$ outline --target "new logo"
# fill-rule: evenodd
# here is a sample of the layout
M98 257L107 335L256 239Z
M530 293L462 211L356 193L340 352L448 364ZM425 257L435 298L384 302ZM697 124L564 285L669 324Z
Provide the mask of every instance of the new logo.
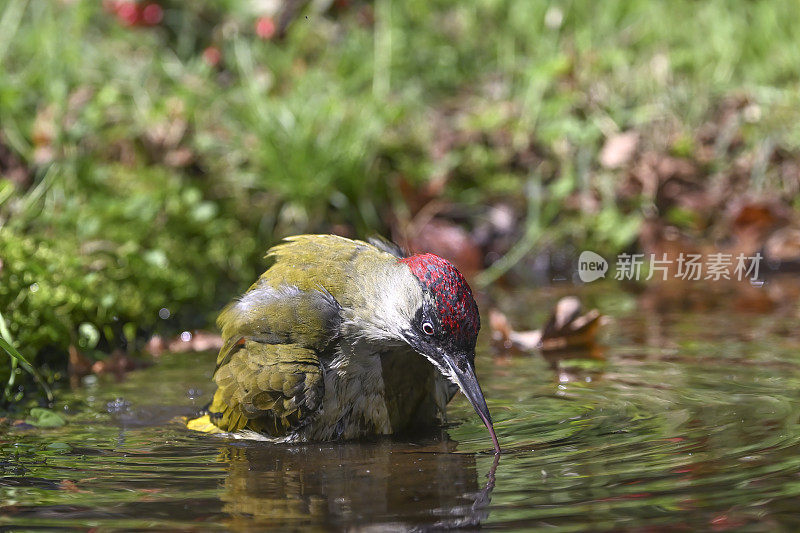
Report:
M604 278L609 267L607 261L601 256L594 252L586 250L580 254L578 262L578 276L582 282L587 283L594 281L602 277Z

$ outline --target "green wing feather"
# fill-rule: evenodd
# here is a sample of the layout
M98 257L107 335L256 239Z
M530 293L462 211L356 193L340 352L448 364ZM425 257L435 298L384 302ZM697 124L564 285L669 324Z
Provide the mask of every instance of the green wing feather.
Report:
M340 306L334 297L324 289L302 290L295 285L281 284L277 288L259 279L242 297L228 305L221 313L217 322L222 334L224 342L217 359L217 369L226 364L236 347L244 340L252 340L271 345L294 344L316 351L322 350L335 335L340 321Z
M371 272L373 264L396 264L396 257L367 243L329 235L303 235L289 238L269 250L266 256L269 267L244 295L224 309L218 320L223 339L214 378L218 387L209 410L209 419L224 432L248 429L280 437L300 427L321 407L324 392L324 379L320 356L326 354L340 329L343 307L364 306L363 280L358 277L360 272Z
M229 305L221 314L218 321L224 341L217 360L217 367L214 377L218 387L209 410L210 420L219 428L229 432L248 429L279 437L300 426L320 407L324 393L324 378L319 356L337 335L340 307L334 298L324 290L303 291L293 286L284 285L276 289L268 286L255 286L238 300Z
M218 427L226 431L235 431L247 429L279 437L299 427L320 408L324 392L323 372L318 357L314 351L296 344L268 344L247 340L229 358L228 362L217 370L215 377L218 387L209 411L210 420Z

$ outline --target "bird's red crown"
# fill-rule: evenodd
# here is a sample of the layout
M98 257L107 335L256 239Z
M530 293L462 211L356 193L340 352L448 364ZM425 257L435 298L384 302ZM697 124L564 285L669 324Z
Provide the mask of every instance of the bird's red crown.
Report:
M407 265L415 276L419 279L425 289L433 296L442 328L459 344L471 344L474 348L474 342L480 328L478 309L467 281L452 263L434 254L426 253L405 258L400 261Z

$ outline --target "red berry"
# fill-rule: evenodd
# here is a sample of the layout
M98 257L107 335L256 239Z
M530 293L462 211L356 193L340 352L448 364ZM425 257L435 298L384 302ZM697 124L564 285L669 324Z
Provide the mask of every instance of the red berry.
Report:
M271 17L261 17L257 19L256 26L256 32L258 36L262 39L266 40L270 39L274 36L276 29L275 23Z
M135 26L139 20L139 12L136 3L132 1L122 1L117 3L116 10L117 17L125 26Z
M206 63L207 64L212 67L216 66L220 61L222 56L220 51L217 47L213 46L208 46L203 52L203 58Z
M163 10L159 4L152 3L145 6L142 11L142 19L146 25L152 26L160 23L163 17Z

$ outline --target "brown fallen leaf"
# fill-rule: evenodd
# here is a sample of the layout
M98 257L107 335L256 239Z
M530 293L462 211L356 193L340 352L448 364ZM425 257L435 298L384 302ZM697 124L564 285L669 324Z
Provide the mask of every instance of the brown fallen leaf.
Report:
M87 491L79 488L76 483L67 479L63 479L59 484L59 489L75 493L85 493L89 491Z
M404 240L411 251L418 252L430 252L438 255L450 261L469 279L483 268L483 257L480 249L471 236L466 230L452 222L441 218L431 218L423 221L416 220L409 227Z
M185 146L183 146L167 151L164 157L164 162L167 166L176 167L187 167L194 161L194 152Z
M495 308L491 308L489 311L489 323L492 342L501 346L506 349L510 349L514 347L510 337L513 331L507 317L502 312Z
M113 351L110 357L104 360L97 360L92 366L92 372L95 374L114 374L117 379L122 379L127 372L146 366L145 362L131 357L122 350L117 349Z
M497 309L491 309L489 313L490 329L492 333L492 341L507 350L526 351L536 350L540 348L541 336L541 331L537 330L520 332L514 331L505 315Z
M596 339L598 330L603 318L598 311L594 309L582 315L580 301L575 297L565 297L558 301L549 320L541 330L521 331L514 331L506 316L497 309L491 309L489 313L490 328L492 333L492 341L507 350L513 350L525 352L536 350L543 352L556 352L568 350L580 350L589 351L596 347Z
M36 164L40 165L44 165L52 161L56 156L54 145L54 140L58 137L59 127L56 120L56 109L54 105L50 105L38 110L32 128L32 139L34 146L33 159Z
M796 227L786 227L773 232L767 239L763 247L763 254L769 268L773 270L782 271L795 271L800 270L800 228Z
M444 190L448 180L448 174L440 174L421 184L412 183L403 175L398 176L396 184L398 193L402 196L405 204L409 207L410 214L415 215L432 202L436 202Z
M610 136L604 144L599 156L599 160L602 166L609 169L622 167L628 163L632 158L639 144L639 134L634 131L629 131Z
M159 335L153 335L147 342L144 348L144 352L149 354L154 357L158 357L162 355L167 349L167 343L165 339Z
M793 215L791 208L784 202L776 199L767 199L755 200L748 198L738 198L731 202L726 219L728 230L733 240L729 247L732 254L743 253L750 255L763 246L771 234L778 233L778 228L782 228L791 222Z
M81 378L92 373L92 362L73 345L69 345L68 352L69 357L68 362L68 373L70 381L70 385L75 389L79 384Z
M149 339L145 346L144 351L155 357L159 357L165 353L179 353L209 351L215 351L220 349L223 343L220 336L206 331L198 330L193 332L185 331L168 341L159 335L155 335Z
M194 332L185 331L179 336L171 340L167 345L167 351L174 353L197 352L214 350L218 350L223 346L222 338L218 335L206 331L198 330Z
M630 163L630 170L617 186L617 194L620 199L642 197L654 202L661 212L674 206L681 206L688 200L692 207L702 204L714 203L706 197L707 193L699 179L700 172L696 163L691 160L667 155L654 151L646 151Z
M581 316L581 303L577 297L570 296L560 299L557 303L553 313L543 329L541 336L541 350L546 351L573 349L588 349L594 347L596 343L597 332L601 321L601 315L595 308Z
M562 330L579 316L581 307L580 301L575 297L569 297L561 298L557 303L552 314L543 329L543 338L552 337L557 336L558 332Z

